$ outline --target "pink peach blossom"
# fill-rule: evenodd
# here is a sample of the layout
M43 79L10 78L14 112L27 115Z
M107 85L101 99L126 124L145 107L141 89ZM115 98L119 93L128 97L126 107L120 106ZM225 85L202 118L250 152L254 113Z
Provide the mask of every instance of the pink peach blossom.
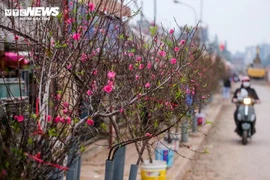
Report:
M51 120L51 116L49 115L47 115L47 121L50 122Z
M149 82L148 81L145 85L145 88L149 88L151 86Z
M87 93L88 96L91 96L92 95L92 91L90 90L88 90Z
M61 123L65 123L65 119L62 117L61 116L60 121Z
M137 62L141 61L142 59L139 55L136 59Z
M186 41L185 40L181 40L179 44L184 45Z
M130 57L133 57L134 55L135 54L131 52L127 55Z
M145 135L145 136L150 137L152 137L152 134L151 134L147 132Z
M65 122L68 124L72 123L71 122L71 118L69 116L65 118Z
M176 64L177 61L176 58L172 58L171 60L171 64Z
M16 41L20 39L19 38L16 34L14 37L14 38Z
M97 75L97 70L93 70L93 75Z
M19 122L25 121L24 120L24 116L22 115L18 115L20 116L14 116L15 119Z
M55 124L56 123L60 122L61 118L59 115L54 119Z
M65 108L63 111L64 114L68 114L68 109Z
M83 53L81 56L81 61L84 62L87 60L87 55Z
M90 13L91 11L92 13L95 9L95 5L94 4L90 2L88 5Z
M120 108L119 112L122 113L123 113L124 109L122 108Z
M109 71L107 75L109 79L114 79L116 74L115 72L111 71Z
M135 75L135 80L138 80L139 79L139 75Z
M174 50L176 52L180 51L179 50L179 47L175 47Z
M169 32L171 34L175 33L174 32L174 29L170 29Z
M131 63L129 66L129 70L133 70L133 65Z
M72 67L73 66L69 64L68 66L67 64L67 69L71 69Z
M90 126L93 126L94 125L94 121L91 119L87 119L86 123Z
M112 91L113 89L111 85L108 85L104 86L103 90L107 93L113 92Z
M166 52L164 51L159 51L158 54L163 57L167 56L166 55Z
M151 69L152 64L149 62L148 61L147 68L147 69Z
M67 19L66 21L68 25L72 24L73 20L72 22L72 18Z
M68 102L64 102L63 105L65 108L68 108L69 104Z
M78 41L80 38L80 34L78 33L74 33L73 36L72 36L75 41Z

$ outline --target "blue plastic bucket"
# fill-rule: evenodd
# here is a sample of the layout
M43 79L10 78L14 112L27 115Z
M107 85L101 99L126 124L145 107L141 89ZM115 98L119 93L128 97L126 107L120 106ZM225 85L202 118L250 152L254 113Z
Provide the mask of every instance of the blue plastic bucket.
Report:
M167 165L167 167L171 167L173 165L174 159L174 144L162 143L158 142L157 145L157 146L155 150L155 159L158 160L166 161Z

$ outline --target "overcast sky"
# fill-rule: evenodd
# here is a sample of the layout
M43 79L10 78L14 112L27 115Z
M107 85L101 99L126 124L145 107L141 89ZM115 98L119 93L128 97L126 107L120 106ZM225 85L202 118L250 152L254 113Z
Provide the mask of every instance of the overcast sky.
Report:
M218 36L221 43L227 41L228 49L234 53L237 51L244 51L245 46L254 46L263 43L270 43L270 0L180 0L178 1L190 5L195 10L198 20L200 19L201 10L200 5L203 4L202 19L205 23L202 25L208 25L210 38L213 38L216 33ZM173 0L157 0L157 23L162 23L167 27L174 27L175 25L173 18L174 16L180 25L195 25L195 15L191 8L180 4L173 3ZM143 0L143 11L148 20L153 21L154 11L154 0ZM141 0L137 0L138 4L141 5ZM134 8L134 5L129 7ZM139 19L138 16L135 20Z

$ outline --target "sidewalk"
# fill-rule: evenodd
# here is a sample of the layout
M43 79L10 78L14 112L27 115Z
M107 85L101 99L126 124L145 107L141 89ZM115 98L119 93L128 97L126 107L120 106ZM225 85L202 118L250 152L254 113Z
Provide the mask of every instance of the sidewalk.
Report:
M215 126L215 122L218 118L218 117L223 105L221 94L214 95L212 103L205 107L202 111L207 115L206 119L214 124L208 124L198 129L201 132L191 132L187 143L184 144L190 147L190 150L182 145L179 149L178 153L188 158L194 159L197 153L194 153L192 150L203 152L205 148L201 146L204 140L205 136L211 128ZM81 180L104 180L105 168L105 162L107 158L109 150L105 147L95 145L91 145L83 155L82 158L81 176ZM174 164L170 169L167 169L167 180L179 180L183 179L186 173L190 170L191 166L191 160L182 157L175 153ZM134 144L127 146L126 154L124 178L126 180L128 180L130 165L137 162L138 157ZM107 141L103 140L98 142L95 144L103 145L107 145ZM139 167L137 178L139 180L141 179L140 174L140 169ZM146 158L146 153L142 156ZM232 87L232 92L234 89Z

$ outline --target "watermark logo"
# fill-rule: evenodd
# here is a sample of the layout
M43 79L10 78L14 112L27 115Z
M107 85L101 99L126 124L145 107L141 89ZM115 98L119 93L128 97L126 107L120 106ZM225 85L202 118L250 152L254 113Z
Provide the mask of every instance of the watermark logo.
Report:
M40 19L40 17L42 17L57 16L59 13L59 7L29 7L25 9L5 9L5 16L11 16L23 18L25 17L32 18Z

